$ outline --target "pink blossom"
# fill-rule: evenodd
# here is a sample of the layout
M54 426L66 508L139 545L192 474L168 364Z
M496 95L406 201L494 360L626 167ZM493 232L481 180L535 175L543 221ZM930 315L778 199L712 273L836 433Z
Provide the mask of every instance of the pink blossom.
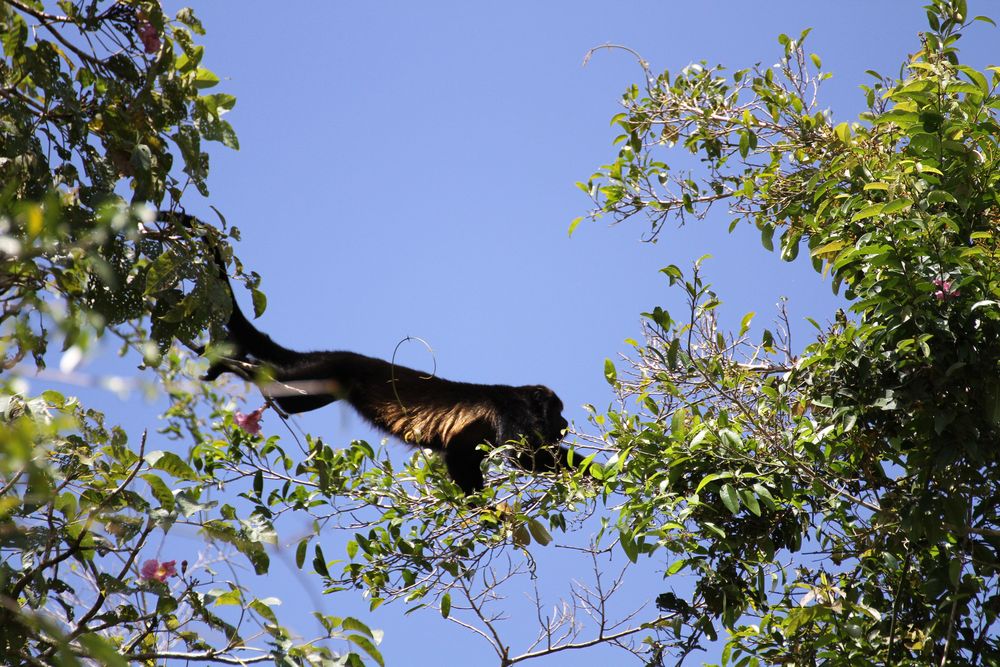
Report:
M161 39L154 25L147 21L144 21L139 24L137 29L139 38L143 45L145 52L148 54L156 53L161 48Z
M235 418L236 423L242 430L251 435L256 435L260 434L261 430L260 422L263 414L267 407L266 405L248 414L236 411Z
M176 560L164 562L157 561L156 559L151 559L144 562L141 568L141 577L148 580L156 580L164 583L168 577L176 576Z
M938 301L950 300L960 296L961 292L957 289L953 289L953 285L951 281L946 280L942 278L933 280L933 284L938 288L933 295Z

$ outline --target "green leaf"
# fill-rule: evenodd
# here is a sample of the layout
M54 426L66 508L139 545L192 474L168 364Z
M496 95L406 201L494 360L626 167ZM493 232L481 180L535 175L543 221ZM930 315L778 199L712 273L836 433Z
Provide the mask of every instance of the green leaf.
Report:
M194 79L195 87L199 89L204 89L212 87L218 84L220 81L219 77L209 70L204 68L198 68Z
M915 166L915 170L919 173L928 173L938 175L940 176L944 174L938 169L926 163L918 162Z
M956 198L948 192L940 190L933 190L927 194L926 199L929 204L951 203L957 203Z
M298 544L296 550L295 562L297 567L301 570L304 565L305 557L306 557L309 540L307 539L301 539Z
M772 511L776 509L777 505L767 488L758 483L754 483L752 488L758 499L763 501L766 506Z
M739 333L740 338L746 333L750 327L751 322L755 314L755 311L749 312L742 318Z
M851 132L849 124L844 122L837 125L834 129L834 133L843 144L851 144Z
M977 87L979 92L987 96L990 92L990 86L986 77L979 71L971 67L964 65L959 65L955 68L961 72L970 78L970 79ZM976 17L980 19L984 17Z
M911 199L905 198L897 198L885 204L881 212L883 215L890 215L910 208L914 203Z
M267 598L262 600L258 599L253 600L249 603L249 607L266 620L273 625L278 625L278 619L271 607L268 603L278 604L281 602L274 598Z
M955 11L955 19L960 22L964 22L968 12L967 7L967 0L953 0Z
M150 485L151 491L154 497L159 502L161 507L168 512L173 512L175 507L175 499L173 494L167 484L158 475L150 474L144 474L139 476Z
M242 606L243 602L243 598L240 589L232 589L216 597L214 602L215 606L239 605Z
M983 307L990 306L1000 306L1000 302L993 300L980 300L975 303L970 307L970 311L973 311Z
M731 472L725 472L723 473L710 473L704 476L695 489L695 493L699 493L704 487L714 481L733 477ZM708 431L702 431L702 433L706 433Z
M215 93L201 96L197 99L197 103L201 112L212 118L217 118L228 111L232 110L235 106L236 100L235 96L229 94L219 93Z
M88 657L95 659L107 667L128 667L129 664L121 654L118 648L106 639L98 635L91 633L83 633L76 639L86 651Z
M801 233L790 229L782 235L782 242L781 257L783 261L791 262L795 260L800 249Z
M873 217L880 214L885 207L885 203L876 203L868 206L852 216L851 222L856 222L865 219Z
M62 408L66 403L66 399L64 395L54 390L47 390L42 392L42 396L45 400L47 402L57 408Z
M631 532L624 531L620 531L619 536L619 542L626 556L633 564L637 562L638 554L638 548Z
M977 84L959 81L951 83L947 86L946 91L949 94L955 94L964 93L978 96L983 93Z
M316 544L314 548L313 569L321 576L327 578L330 576L322 550L319 544Z
M143 144L137 144L133 150L131 157L131 165L139 172L144 174L150 172L153 166L152 159L152 153L149 147Z
M682 438L686 429L686 422L687 414L686 410L682 408L678 408L674 412L671 418L671 434L678 438Z
M607 382L611 385L615 385L617 378L616 368L613 363L610 359L606 359L604 366L604 375Z
M774 251L774 246L773 237L775 230L774 226L770 224L765 224L761 226L761 243L764 248L769 251Z
M168 251L160 254L147 269L144 295L149 296L155 294L172 285L176 282L181 259L174 252Z
M882 114L874 119L874 123L879 124L890 122L894 123L905 129L910 127L920 121L918 113L901 109L894 109Z
M673 338L668 349L667 357L669 368L673 370L677 368L680 351L680 347L681 343L679 338Z
M668 277L669 283L670 285L674 285L679 281L683 280L683 272L675 265L669 265L660 269L658 273L662 273Z
M233 150L239 150L239 143L238 138L234 130L228 121L219 119L204 125L202 129L203 135L207 140L216 141Z
M725 483L720 490L720 496L724 504L730 511L733 515L737 515L740 508L739 496L735 488L731 484Z
M740 492L740 498L745 506L756 516L761 516L761 510L757 499L753 492L749 490L744 490Z
M820 246L812 250L810 254L813 257L823 258L828 255L835 255L846 246L846 242L842 240L838 240Z
M739 450L743 448L743 441L739 434L732 430L727 428L719 430L720 439L724 442L726 446L736 450Z
M151 468L166 472L176 478L193 481L198 479L199 477L192 468L177 455L171 452L157 451L148 453L144 458Z
M358 646L367 653L370 658L376 662L380 667L384 667L384 661L383 657L372 640L365 636L353 634L347 636L347 639Z
M961 558L952 558L949 563L949 579L953 587L957 587L960 582L963 565Z
M726 539L726 534L725 530L720 527L716 524L709 521L705 521L701 523L703 527L716 536L721 539Z
M672 322L669 313L661 308L660 306L654 308L653 313L643 313L644 316L649 318L664 330L668 330L670 327Z
M179 606L178 601L170 595L162 595L157 599L156 609L156 613L162 615L173 613Z
M531 518L528 522L528 528L535 542L542 546L548 545L553 540L550 534L547 530L538 520Z
M374 634L367 624L356 618L352 617L347 617L343 619L341 626L345 631L360 633L369 637L374 637Z
M769 330L765 329L762 336L762 342L761 344L764 349L769 351L774 350L774 342L775 344L773 333Z
M512 540L515 546L521 547L525 547L531 543L531 535L527 527L522 522L514 528L512 532Z
M446 619L449 617L451 608L451 597L449 593L445 593L441 598L439 607L442 617Z

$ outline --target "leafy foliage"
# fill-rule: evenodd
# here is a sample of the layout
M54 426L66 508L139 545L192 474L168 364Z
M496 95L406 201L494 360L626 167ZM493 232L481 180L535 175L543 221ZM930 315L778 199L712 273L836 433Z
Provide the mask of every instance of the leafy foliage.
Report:
M173 345L175 339L191 344L228 315L229 295L219 280L212 249L231 255L221 233L177 212L189 189L206 196L209 161L202 142L215 141L237 149L235 132L222 116L236 103L232 95L205 92L220 80L201 65L203 50L193 39L205 31L190 9L168 18L156 1L43 3L36 0L4 0L0 5L0 343L0 650L4 664L155 664L173 660L236 664L269 661L284 664L361 664L363 655L380 664L377 634L355 619L319 616L323 632L314 640L302 640L278 623L276 598L259 598L217 570L229 553L243 554L258 574L269 570L266 546L277 539L271 516L219 503L214 466L192 466L192 458L169 441L190 435L197 442L227 443L233 452L245 442L222 398L207 390L191 392L191 366ZM19 378L29 357L42 370L53 355L52 342L61 347L60 368L67 371L101 338L114 338L144 361L172 399L162 434L132 438L98 412L54 391L28 397ZM198 558L162 561L159 554L175 548L167 536L179 524L197 529L205 540ZM328 640L339 639L361 649L334 653Z
M783 261L807 258L850 302L801 349L791 347L787 313L758 335L753 312L731 333L719 328L720 299L705 281L700 261L689 273L668 265L662 277L686 299L682 316L656 305L645 316L646 337L626 359L606 362L602 373L621 398L615 409L591 411L597 435L581 436L579 470L525 477L504 464L511 442L490 457L487 489L464 499L435 460L418 451L401 467L365 441L336 448L310 435L288 438L258 433L264 409L234 416L231 401L202 382L189 353L228 317L229 297L218 275L216 253L251 290L258 311L266 301L228 246L240 234L221 217L217 228L184 213L182 199L208 194L206 141L239 147L225 114L236 102L202 64L201 25L189 9L169 18L154 1L58 3L58 15L36 0L0 1L0 369L0 652L18 662L57 664L198 661L222 663L381 664L380 635L355 618L315 614L319 635L303 641L278 621L278 599L257 596L221 569L236 554L258 574L269 572L282 521L309 519L294 541L296 566L314 572L326 594L359 590L373 609L389 603L427 610L484 638L502 666L602 644L621 646L656 666L673 654L679 662L722 634L725 664L993 664L1000 661L996 440L1000 430L997 148L1000 70L961 65L955 44L971 23L963 0L934 0L927 8L929 28L898 80L872 73L865 114L849 123L817 107L823 61L803 49L807 34L780 37L780 66L735 71L694 64L676 75L646 73L623 97L617 158L580 186L595 200L594 217L648 215L650 239L673 217L687 222L727 205L734 225L751 223ZM29 397L19 379L29 366L68 369L99 340L111 338L140 360L169 403L156 429L131 436L100 413L56 391ZM537 589L534 554L555 542L590 562L593 574L551 618ZM616 615L609 604L629 569L647 561L662 566L667 581L653 608ZM518 650L503 632L503 592L533 589L539 636ZM195 528L205 541L197 558L174 554L177 526ZM678 146L701 159L701 172L680 172L665 156ZM604 572L612 555L626 565L618 577ZM599 466L584 445L610 454ZM331 546L330 531L346 536L343 547Z
M648 336L615 382L629 402L602 418L606 437L619 451L607 492L627 497L619 512L620 544L630 559L667 550L669 578L686 572L696 578L695 595L658 649L687 649L676 637L715 636L718 624L727 631L725 664L995 664L1000 658L996 626L1000 586L1000 526L997 522L1000 328L998 268L1000 67L979 71L960 62L957 41L972 23L964 1L935 0L926 8L929 28L898 80L876 74L864 90L868 108L856 121L837 123L830 112L816 109L822 61L803 50L808 30L795 39L782 35L783 58L775 68L738 70L727 77L722 69L693 64L675 76L647 73L646 89L633 86L624 94L619 156L580 187L595 199L594 217L648 215L654 239L670 217L703 218L714 204L729 206L735 226L749 222L759 228L763 246L791 262L804 255L851 303L801 351L790 348L786 324L751 340L748 314L738 334L721 333L715 316L720 301L702 281L700 265L688 279L674 266L663 272L687 296L688 312L676 319L659 306L648 314ZM702 173L675 173L661 153L676 145L701 158Z

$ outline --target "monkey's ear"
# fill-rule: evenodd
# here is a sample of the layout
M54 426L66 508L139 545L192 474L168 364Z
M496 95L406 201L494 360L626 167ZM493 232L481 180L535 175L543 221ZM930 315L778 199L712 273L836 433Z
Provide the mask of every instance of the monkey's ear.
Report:
M541 385L533 385L529 387L531 397L534 401L541 402L545 402L555 394L548 387Z

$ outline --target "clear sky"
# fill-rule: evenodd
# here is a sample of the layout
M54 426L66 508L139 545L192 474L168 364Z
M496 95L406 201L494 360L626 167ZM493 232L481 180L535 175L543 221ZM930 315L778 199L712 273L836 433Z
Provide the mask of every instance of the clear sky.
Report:
M825 323L841 302L804 260L788 266L763 249L752 227L728 235L725 211L682 230L666 229L657 245L640 242L646 225L641 218L617 227L584 222L570 239L568 223L589 209L589 199L574 186L615 156L609 121L626 86L641 79L641 70L626 53L601 51L582 67L588 48L611 42L640 51L654 70L676 71L699 59L733 68L776 62L782 50L775 37L813 27L807 46L834 75L821 99L839 121L852 119L864 103L857 84L870 81L865 69L895 75L925 24L920 1L626 2L243 2L215 0L194 6L207 30L205 64L224 79L217 90L237 95L237 107L228 117L240 137L241 151L214 150L207 201L192 191L187 210L210 218L208 203L220 209L244 234L236 250L249 269L260 272L270 305L258 324L282 344L299 349L347 349L387 358L405 336L419 336L433 346L438 375L451 379L505 384L548 384L562 397L578 430L589 430L581 404L608 405L612 398L602 373L603 361L628 349L623 339L639 336L639 312L682 305L657 270L670 263L687 269L693 259L711 252L707 272L734 323L747 311L758 311L755 327L768 325L778 298L786 295L800 345L806 342L805 315ZM430 611L403 616L404 606L384 607L371 616L351 592L323 600L326 613L355 614L387 633L383 647L388 665L496 664L485 643ZM260 596L277 595L306 635L316 628L302 610L312 604L298 580L276 558L271 576L257 582L248 571L240 577ZM348 409L333 406L299 418L303 428L333 443L372 435ZM572 579L589 575L562 567L563 553L552 547L534 550L553 605ZM962 42L964 61L977 67L995 63L996 31L981 23ZM132 398L127 415L113 395L96 398L134 434L151 425L156 409ZM661 580L662 555L629 580L631 604L674 586ZM539 664L585 666L628 660L623 653L586 651L544 660ZM414 343L403 347L396 361L422 369L432 366L427 350ZM99 359L82 369L96 374L122 365ZM994 5L972 1L970 12L988 13ZM284 434L275 417L267 417L266 431ZM523 636L532 635L532 615Z

